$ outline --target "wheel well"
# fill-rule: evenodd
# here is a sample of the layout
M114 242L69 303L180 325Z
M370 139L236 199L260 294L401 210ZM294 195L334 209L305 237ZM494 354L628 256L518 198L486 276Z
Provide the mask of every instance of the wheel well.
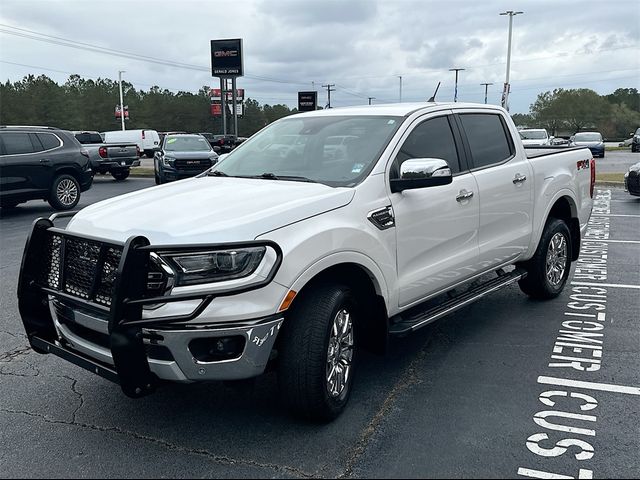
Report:
M80 183L80 179L78 173L75 169L68 167L64 167L57 170L56 171L54 177L55 178L61 175L66 174L70 175L75 178L78 183Z
M386 349L388 326L388 319L385 301L383 297L377 293L376 284L371 274L362 266L352 263L342 263L328 268L319 273L308 282L304 286L298 293L291 307L304 298L305 293L320 283L331 283L345 285L352 290L361 309L361 314L359 320L359 328L362 344L366 349L374 353L383 354Z
M557 218L565 221L569 229L571 236L571 260L576 261L579 257L581 237L580 236L580 228L575 206L570 198L566 197L560 197L555 203L549 213L548 218Z

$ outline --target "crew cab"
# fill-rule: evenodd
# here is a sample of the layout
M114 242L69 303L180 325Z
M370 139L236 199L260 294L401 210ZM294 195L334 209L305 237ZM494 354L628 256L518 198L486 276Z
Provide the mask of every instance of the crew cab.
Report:
M327 421L341 414L353 389L354 361L362 348L382 353L389 336L404 336L502 287L518 282L525 295L551 300L564 289L592 210L595 166L589 149L563 147L526 151L508 112L497 106L457 103L398 104L328 109L288 116L264 128L198 177L143 190L93 204L73 216L65 229L54 225L60 218L37 220L26 245L19 283L19 308L32 348L41 353L53 353L119 384L128 397L149 395L161 381L239 380L260 375L269 365L276 370L283 401L298 415ZM337 136L349 137L342 156L329 152ZM272 145L292 145L285 153Z
M129 176L131 167L139 166L140 162L139 157L141 152L135 143L104 143L100 134L96 131L74 131L73 133L76 139L83 145L89 156L94 174L105 174L109 173L117 180L124 180Z

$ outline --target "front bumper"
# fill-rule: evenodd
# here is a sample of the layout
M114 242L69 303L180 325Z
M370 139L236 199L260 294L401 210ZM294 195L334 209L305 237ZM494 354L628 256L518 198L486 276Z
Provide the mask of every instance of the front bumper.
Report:
M40 219L35 222L24 251L18 286L19 311L31 346L38 353L52 353L103 377L120 384L125 394L131 397L141 397L154 391L159 379L185 382L203 380L241 379L256 376L264 371L283 320L282 315L225 324L194 325L190 322L201 314L215 297L229 296L264 287L271 282L282 259L281 249L272 242L260 242L276 250L277 261L268 278L242 290L219 290L214 293L191 293L171 295L150 295L146 289L149 281L151 253L192 247L178 246L152 246L144 236L132 237L123 244L81 235L54 227L52 219ZM143 313L143 308L179 301L195 301L195 307L189 314L155 317ZM237 342L229 355L221 356L207 349L219 340L223 342L230 338ZM220 248L218 244L205 248ZM68 216L72 213L52 217Z

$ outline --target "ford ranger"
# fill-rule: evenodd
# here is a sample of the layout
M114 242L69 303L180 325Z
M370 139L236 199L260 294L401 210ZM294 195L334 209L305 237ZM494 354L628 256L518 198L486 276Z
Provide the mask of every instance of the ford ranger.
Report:
M553 299L563 290L591 213L595 177L593 156L587 148L548 147L526 152L508 112L496 106L434 102L329 109L289 116L266 127L198 177L123 195L91 205L73 215L65 229L54 225L66 213L36 221L25 248L18 289L19 309L32 348L39 353L52 353L117 383L128 397L149 395L161 381L186 382L247 379L275 368L284 402L298 415L327 421L342 413L352 390L356 357L362 348L382 353L388 336L403 336L516 281L525 294L540 299ZM341 156L330 153L336 137L343 138Z

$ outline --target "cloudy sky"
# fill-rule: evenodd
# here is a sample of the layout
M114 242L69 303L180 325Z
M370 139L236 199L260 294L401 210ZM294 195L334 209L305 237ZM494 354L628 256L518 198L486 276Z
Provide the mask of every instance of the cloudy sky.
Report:
M62 84L72 72L88 78L106 77L116 79L118 70L125 70L124 78L140 90L155 85L174 91L196 91L202 86L216 84L210 73L210 39L243 38L245 73L237 85L246 89L246 95L263 103L297 105L297 90L319 89L319 104L327 103L322 84L335 84L331 106L366 104L370 96L374 103L398 102L402 75L402 101L425 101L441 80L438 101L452 101L454 90L454 74L449 68L463 68L458 81L458 101L484 102L484 81L495 84L489 87L489 103L498 103L505 76L508 29L508 17L498 15L505 10L520 10L525 13L514 17L511 75L511 112L526 113L539 92L559 88L590 88L603 95L621 87L640 88L640 2L636 0L509 0L446 0L225 0L193 1L139 0L2 0L0 7L0 80L16 81L28 74L45 74Z

